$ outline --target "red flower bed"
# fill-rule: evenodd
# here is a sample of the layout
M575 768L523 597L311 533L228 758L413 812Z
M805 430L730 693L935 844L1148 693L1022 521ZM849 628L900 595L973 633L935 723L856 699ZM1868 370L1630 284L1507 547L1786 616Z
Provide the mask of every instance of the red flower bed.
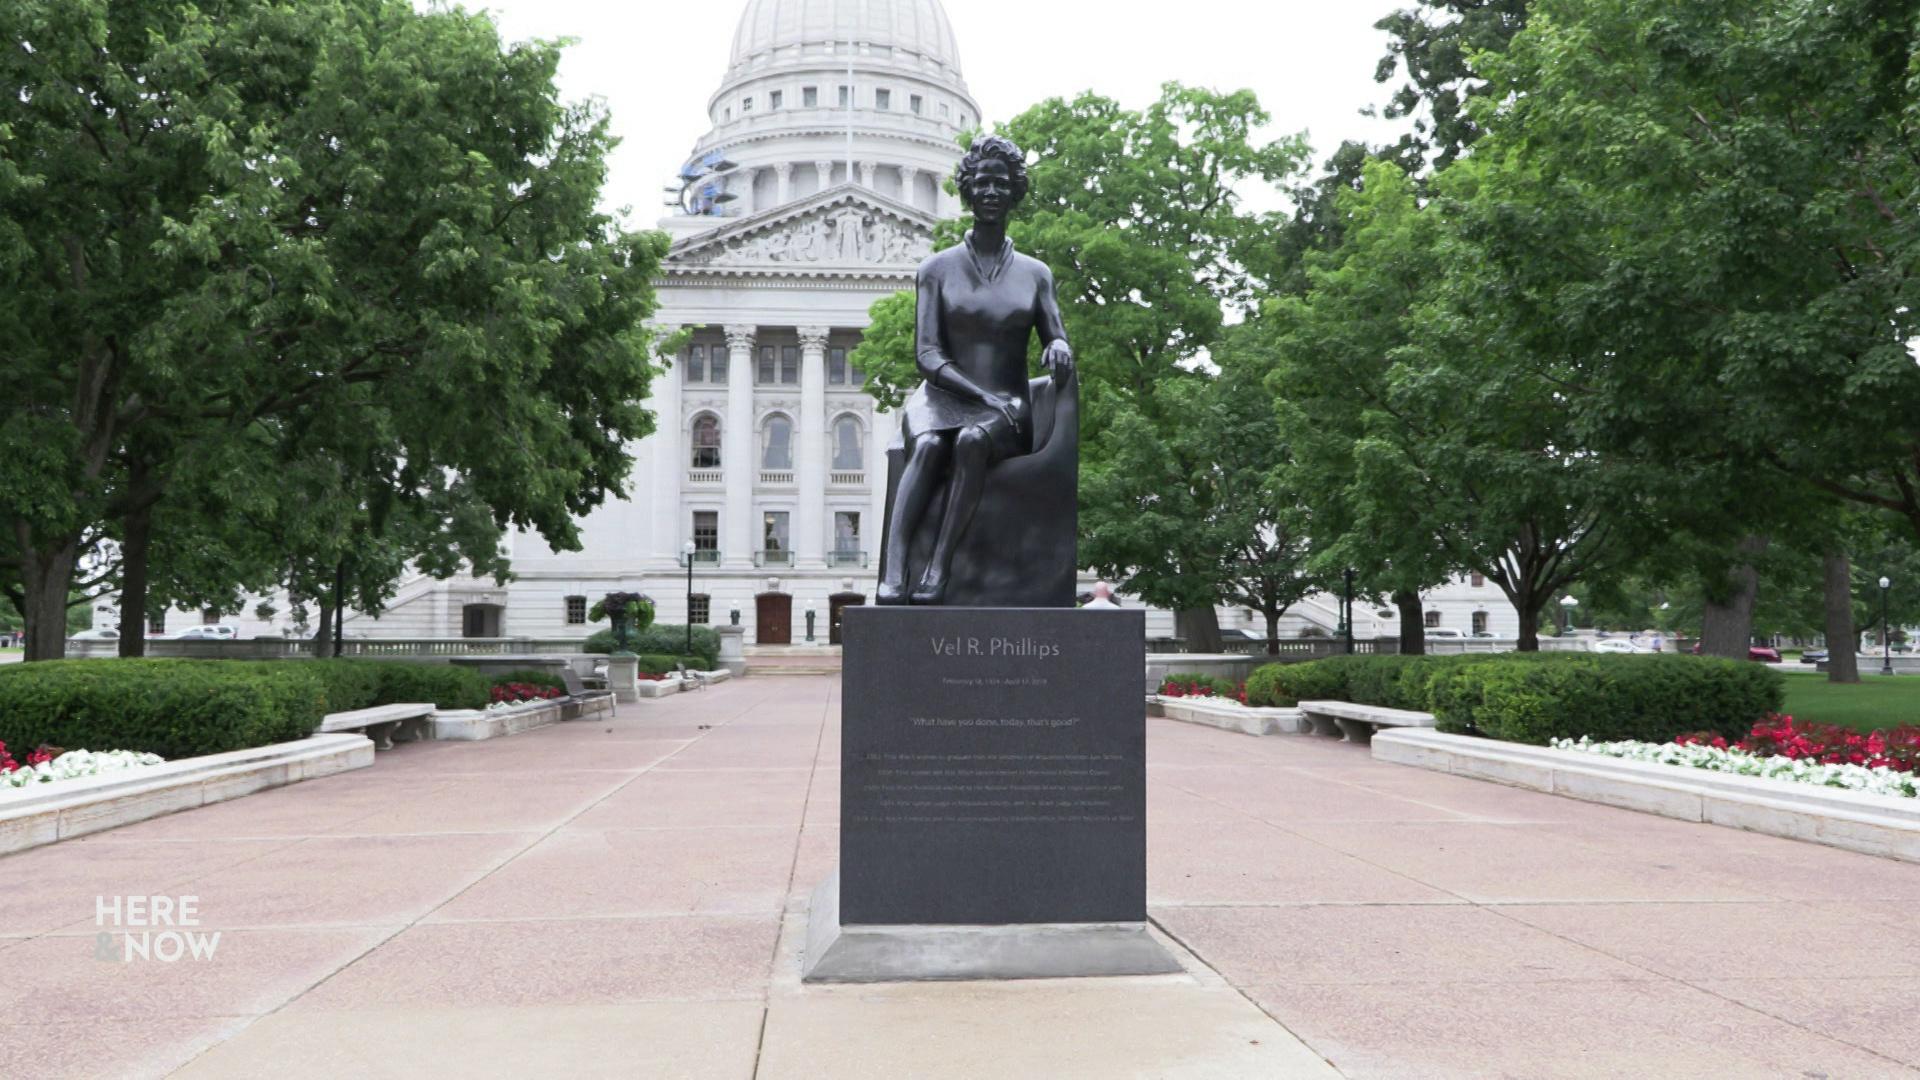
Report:
M57 755L55 749L45 744L29 752L24 763L24 767L32 767L42 763L49 762ZM4 742L0 742L0 773L15 771L23 767L22 763L16 761L11 755Z
M1864 733L1835 725L1798 723L1790 716L1770 714L1743 739L1730 747L1760 756L1779 756L1795 760L1806 759L1825 764L1846 764L1912 773L1920 772L1920 726L1910 725ZM1716 733L1700 732L1678 736L1674 741L1682 745L1703 744L1726 750L1728 742Z
M525 683L507 683L495 685L491 691L491 700L495 703L509 703L560 698L565 696L565 691L557 688Z
M1162 697L1217 697L1228 700L1234 700L1243 705L1247 704L1245 682L1231 683L1223 679L1201 682L1170 677L1165 679L1158 692Z

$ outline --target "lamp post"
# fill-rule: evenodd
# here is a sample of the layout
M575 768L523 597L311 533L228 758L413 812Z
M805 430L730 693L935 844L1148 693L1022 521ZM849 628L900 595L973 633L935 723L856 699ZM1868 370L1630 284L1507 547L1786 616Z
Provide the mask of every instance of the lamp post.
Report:
M1882 593L1882 617L1881 636L1883 648L1883 675L1893 675L1893 670L1891 664L1889 631L1888 626L1888 603L1889 591L1892 583L1889 577L1883 576L1877 580Z
M1562 622L1562 635L1565 636L1571 632L1571 622L1573 610L1578 606L1578 600L1570 595L1563 598L1561 602L1563 615Z
M691 642L693 583L693 570L696 547L691 539L683 544L683 554L687 571L686 604L685 613L686 629L684 655L692 656Z
M814 641L815 635L816 609L814 602L810 600L807 604L805 611L806 631L805 641L810 642Z
M1353 598L1356 576L1356 571L1350 568L1344 571L1344 591L1341 622L1345 640L1345 654L1352 655L1355 651L1353 617Z

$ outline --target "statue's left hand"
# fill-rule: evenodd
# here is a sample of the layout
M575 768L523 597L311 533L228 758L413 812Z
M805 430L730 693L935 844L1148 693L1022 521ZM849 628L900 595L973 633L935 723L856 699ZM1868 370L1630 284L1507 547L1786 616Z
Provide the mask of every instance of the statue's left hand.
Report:
M1056 340L1047 344L1042 357L1042 364L1056 380L1064 379L1072 374L1074 369L1074 358L1070 345L1064 340Z

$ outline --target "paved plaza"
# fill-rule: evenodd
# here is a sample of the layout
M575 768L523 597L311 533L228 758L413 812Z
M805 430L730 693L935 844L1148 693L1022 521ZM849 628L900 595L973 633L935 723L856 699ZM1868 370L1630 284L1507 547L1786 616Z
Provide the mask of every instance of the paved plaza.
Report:
M402 745L371 767L0 859L0 1035L6 1076L361 1077L433 1076L750 1078L1067 1077L1919 1077L1920 868L1816 846L1673 821L1371 761L1365 750L1309 737L1255 738L1157 720L1149 721L1149 894L1153 919L1181 954L1187 974L1141 979L802 988L797 967L808 892L835 864L838 811L837 679L758 677L500 741ZM96 958L96 897L197 896L200 931L223 935L211 960L121 962Z

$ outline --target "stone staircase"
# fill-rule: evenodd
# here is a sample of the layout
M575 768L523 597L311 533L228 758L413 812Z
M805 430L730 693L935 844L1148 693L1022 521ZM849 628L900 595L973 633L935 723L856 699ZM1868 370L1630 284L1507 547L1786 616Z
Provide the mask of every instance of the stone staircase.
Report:
M750 676L839 676L843 666L840 646L801 645L797 646L749 646L745 649L746 661L746 673Z

